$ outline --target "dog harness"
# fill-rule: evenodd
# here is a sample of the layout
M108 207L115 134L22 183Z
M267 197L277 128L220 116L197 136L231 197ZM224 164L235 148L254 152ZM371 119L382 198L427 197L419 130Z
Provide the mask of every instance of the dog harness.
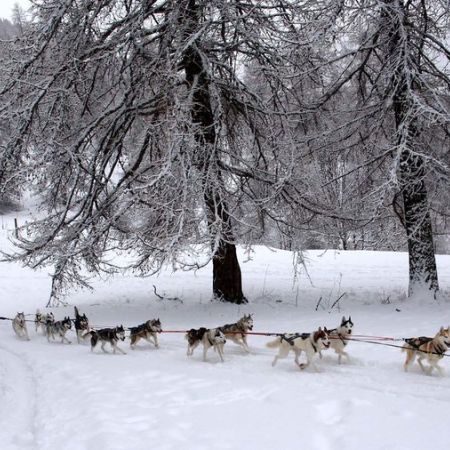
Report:
M413 338L409 338L404 340L406 343L415 349L423 352L425 351L420 349L420 346L430 343L433 339L434 338L427 337L421 336L423 337ZM441 356L447 351L447 347L445 344L442 346L438 345L434 346L434 347L433 351L428 352L430 353L435 353Z
M409 338L405 339L405 342L411 346L416 349L419 349L420 346L429 342L432 341L432 338L423 336L416 338Z
M298 338L300 338L303 340L310 338L311 334L312 333L296 333L292 334L284 334L280 335L281 341L285 341L292 346L294 346L294 340ZM311 340L311 344L313 348L315 353L317 353L317 348L314 344L313 340Z

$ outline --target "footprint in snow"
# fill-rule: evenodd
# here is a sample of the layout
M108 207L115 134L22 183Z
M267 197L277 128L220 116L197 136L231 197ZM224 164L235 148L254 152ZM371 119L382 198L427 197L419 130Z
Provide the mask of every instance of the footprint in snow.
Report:
M337 400L326 401L315 406L316 414L316 420L326 425L334 425L340 423L347 412L350 406L349 402Z

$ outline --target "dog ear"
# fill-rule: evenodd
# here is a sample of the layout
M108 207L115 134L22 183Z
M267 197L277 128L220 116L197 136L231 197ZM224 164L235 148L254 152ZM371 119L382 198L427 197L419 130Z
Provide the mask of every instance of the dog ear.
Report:
M341 324L344 324L346 321L345 315L344 317L343 315L341 322Z

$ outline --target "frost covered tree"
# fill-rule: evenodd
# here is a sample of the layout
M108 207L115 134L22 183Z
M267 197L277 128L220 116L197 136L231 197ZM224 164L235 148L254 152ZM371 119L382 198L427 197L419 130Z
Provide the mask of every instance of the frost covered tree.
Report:
M321 0L303 3L310 13L311 22L304 31L316 41L305 39L305 47L320 45L323 50L307 68L299 67L298 80L310 75L316 79L316 91L310 91L309 98L300 99L299 104L305 110L320 112L317 126L298 138L312 153L333 152L348 167L326 182L338 185L346 178L361 179L363 203L362 214L350 214L356 219L367 222L381 216L388 205L393 205L405 228L409 255L409 291L411 295L424 287L436 293L438 285L427 185L441 190L448 189L448 130L450 117L448 60L450 53L447 45L450 15L447 1L408 0L338 1ZM355 194L355 184L347 183L353 187L345 191L344 198L348 198ZM366 188L362 184L365 177L371 181Z
M206 262L192 253L207 245L213 264L213 292L216 297L238 303L245 302L236 252L237 230L240 236L262 226L239 214L244 197L253 211L261 210L275 198L273 192L284 191L288 169L275 158L279 137L272 135L272 121L282 122L281 113L274 108L285 86L281 74L289 63L288 56L281 51L290 36L295 36L293 21L301 12L302 2L291 1L113 0L36 0L32 9L33 19L16 45L18 50L7 62L8 77L1 89L2 118L9 121L13 132L9 141L1 147L0 184L4 192L19 175L26 176L42 198L43 217L29 225L20 242L22 253L18 256L32 266L51 264L56 266L54 292L73 282L84 284L83 270L113 272L119 269L111 264L111 252L119 250L129 255L125 265L146 274L158 271L164 262L171 261L175 268L194 268ZM267 106L243 80L246 65L257 64L273 100ZM252 188L257 185L269 186L256 194ZM190 259L185 256L189 247Z

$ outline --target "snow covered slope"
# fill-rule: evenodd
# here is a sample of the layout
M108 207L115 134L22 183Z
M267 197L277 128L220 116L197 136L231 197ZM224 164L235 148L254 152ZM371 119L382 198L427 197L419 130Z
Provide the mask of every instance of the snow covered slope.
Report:
M49 343L29 325L30 342L19 341L14 335L9 321L0 321L0 449L84 450L113 449L205 450L216 449L295 450L364 449L417 450L449 448L447 414L450 398L450 377L424 376L416 366L408 374L402 370L403 356L399 349L358 342L349 344L350 362L338 366L336 355L327 352L319 363L320 372L298 370L290 357L271 367L274 351L265 347L268 337L250 336L250 355L228 341L225 347L225 363L220 363L217 354L210 352L206 363L202 362L199 348L189 360L186 356L186 342L181 334L161 334L159 350L141 342L133 352L126 341L120 344L128 355L92 353L87 345L77 345L73 331L68 334L73 344ZM257 247L250 260L242 263L244 288L250 303L242 307L210 302L211 267L192 273L166 271L159 276L146 279L120 277L110 280L93 279L94 292L76 292L66 300L87 314L94 326L134 325L158 316L165 330L179 330L202 326L210 327L235 321L245 313L254 313L255 331L276 332L308 332L322 325L336 328L342 316L351 314L357 334L402 337L433 334L439 327L450 323L449 305L444 298L437 302L403 300L407 284L407 258L405 254L373 252L308 252L308 276L303 269L297 283L293 283L292 254ZM18 310L33 313L47 302L51 280L45 271L35 272L12 264L0 263L1 287L0 316L12 317ZM440 282L444 291L449 289L450 257L443 256L438 259ZM153 293L153 284L168 297L179 297L183 302L158 300ZM73 307L52 309L57 319L73 314ZM445 358L440 364L450 372L450 360ZM241 263L249 256L240 253Z

